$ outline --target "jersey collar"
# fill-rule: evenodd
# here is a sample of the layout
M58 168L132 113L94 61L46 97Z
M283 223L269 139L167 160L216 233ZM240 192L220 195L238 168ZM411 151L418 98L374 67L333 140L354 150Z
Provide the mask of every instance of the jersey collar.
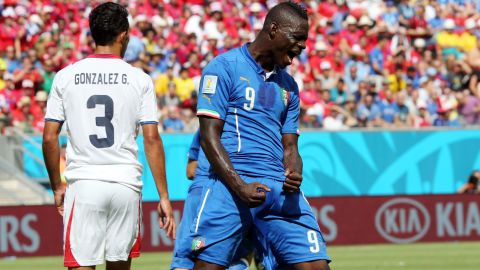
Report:
M121 57L111 54L92 54L87 57L88 58L102 58L117 59L121 59Z

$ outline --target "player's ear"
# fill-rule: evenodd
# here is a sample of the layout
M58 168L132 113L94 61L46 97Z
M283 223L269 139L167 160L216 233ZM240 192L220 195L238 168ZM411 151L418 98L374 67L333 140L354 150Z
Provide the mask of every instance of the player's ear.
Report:
M117 42L121 43L121 44L125 43L125 41L129 38L129 34L128 31L123 31L125 32L121 32L117 37Z
M278 24L276 22L272 22L269 26L268 31L269 36L271 40L275 39L276 34L277 36L278 28Z

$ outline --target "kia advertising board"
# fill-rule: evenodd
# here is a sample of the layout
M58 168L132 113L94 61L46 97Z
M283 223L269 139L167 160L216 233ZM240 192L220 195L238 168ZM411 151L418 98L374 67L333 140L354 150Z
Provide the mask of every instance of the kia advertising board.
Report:
M308 199L321 227L325 239L329 245L344 244L397 243L480 240L480 197L473 195L430 195L426 196L357 197L344 197L312 198ZM19 207L0 207L0 257L11 256L35 256L58 255L62 254L62 220L53 206L21 206ZM173 243L159 227L157 222L156 203L143 203L142 251L172 251ZM179 222L183 206L183 202L173 203L175 219Z
M310 203L317 217L326 241L331 244L403 243L449 241L480 240L480 196L470 195L428 195L424 196L360 197L339 197L310 199Z

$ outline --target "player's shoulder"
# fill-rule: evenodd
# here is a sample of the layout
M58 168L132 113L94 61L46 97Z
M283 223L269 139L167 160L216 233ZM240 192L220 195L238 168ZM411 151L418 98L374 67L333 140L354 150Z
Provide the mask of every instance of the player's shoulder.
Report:
M59 70L55 75L54 80L54 84L58 86L60 86L65 83L66 83L67 78L72 77L68 75L75 73L76 66L74 65L79 62L77 61L66 66Z
M56 77L61 77L71 73L75 72L76 66L77 68L76 64L83 60L79 60L81 61L78 61L71 63L64 67L56 73Z
M128 65L129 70L132 76L141 80L153 81L149 74L145 73L143 69L136 67L133 66L125 62L126 65Z
M240 48L234 48L213 58L206 67L207 70L219 70L226 69L227 71L232 70L233 67L240 61L241 61L241 53Z

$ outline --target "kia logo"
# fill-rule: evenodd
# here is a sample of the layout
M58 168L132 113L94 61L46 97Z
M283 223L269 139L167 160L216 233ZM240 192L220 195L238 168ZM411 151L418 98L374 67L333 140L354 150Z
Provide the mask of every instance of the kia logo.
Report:
M415 200L407 198L397 198L388 201L381 206L377 211L375 217L375 225L378 233L387 240L394 243L410 243L418 240L425 236L430 226L430 217L428 211L422 204Z

